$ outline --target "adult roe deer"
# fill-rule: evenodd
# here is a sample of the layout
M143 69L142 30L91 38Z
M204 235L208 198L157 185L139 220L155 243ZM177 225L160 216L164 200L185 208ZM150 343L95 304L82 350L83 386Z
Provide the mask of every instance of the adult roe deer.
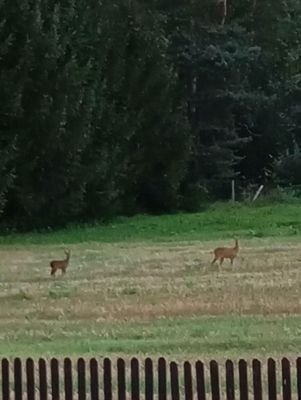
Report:
M51 270L51 276L55 276L56 271L60 269L61 269L63 275L64 274L65 274L69 263L71 251L69 250L64 250L65 254L66 254L66 258L62 260L54 260L50 262Z
M231 263L231 265L233 264L233 260L236 258L239 251L238 239L235 239L235 245L233 248L221 247L215 249L214 252L214 258L211 264L213 264L218 260L220 260L220 264L221 266L224 260L225 259L230 259Z

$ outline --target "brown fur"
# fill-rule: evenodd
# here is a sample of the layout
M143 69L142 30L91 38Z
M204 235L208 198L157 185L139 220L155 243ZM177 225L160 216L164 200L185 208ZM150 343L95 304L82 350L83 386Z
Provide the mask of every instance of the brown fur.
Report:
M64 274L65 274L68 266L71 252L70 250L65 250L66 258L63 260L54 260L50 262L51 272L51 276L55 276L56 271L60 269L61 269L63 275Z
M233 260L236 258L239 251L238 239L235 239L235 245L233 248L221 247L215 249L214 252L214 258L211 264L213 264L218 260L220 260L220 264L221 266L224 260L225 259L230 259L231 265L233 264Z

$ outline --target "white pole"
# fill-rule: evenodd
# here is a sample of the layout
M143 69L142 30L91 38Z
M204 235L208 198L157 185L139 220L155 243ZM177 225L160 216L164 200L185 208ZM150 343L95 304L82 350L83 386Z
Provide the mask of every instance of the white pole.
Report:
M235 202L235 182L234 178L231 182L232 192L232 201Z
M260 185L259 189L257 191L254 196L253 201L253 202L256 201L257 197L258 198L264 187L264 185Z

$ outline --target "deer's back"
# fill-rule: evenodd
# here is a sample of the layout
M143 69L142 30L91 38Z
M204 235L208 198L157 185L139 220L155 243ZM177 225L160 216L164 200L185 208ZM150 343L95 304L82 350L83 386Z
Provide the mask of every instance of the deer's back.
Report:
M68 262L67 260L54 260L50 262L50 265L52 268L57 267L55 268L60 268L65 266L69 263Z
M223 247L219 248L216 248L214 251L215 256L219 257L223 257L225 258L235 256L237 253L237 249L233 248L230 248Z

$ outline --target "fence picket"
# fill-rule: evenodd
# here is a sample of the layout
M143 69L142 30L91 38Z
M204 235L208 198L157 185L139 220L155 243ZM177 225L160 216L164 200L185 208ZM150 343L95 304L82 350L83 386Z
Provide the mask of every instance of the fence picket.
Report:
M283 400L291 400L292 397L291 392L291 379L290 362L287 358L283 358L281 361L282 371L282 384L283 396Z
M49 396L54 400L60 400L60 375L59 360L55 358L50 359L50 374L47 380L47 367L45 359L39 359L37 372L34 359L29 358L23 361L19 358L15 358L12 363L13 382L10 382L10 361L4 357L1 361L1 400L22 400L24 396L28 400L48 400ZM169 363L169 376L167 380L167 361L161 357L158 361L156 371L158 375L158 398L157 390L154 386L154 366L152 358L146 358L144 362L144 368L137 358L132 358L130 362L130 399L135 400L140 400L141 396L146 400L154 400L155 396L160 400L180 400L181 396L179 365L174 361ZM278 373L275 359L267 358L267 386L263 392L262 363L257 359L252 360L252 372L253 394L254 400L262 400L264 395L270 400L277 400L277 381L282 383L283 400L301 399L301 357L296 359L297 382L291 375L291 361L286 358L281 358L281 368ZM73 384L73 374L76 373L78 400L100 400L99 363L97 359L91 357L89 365L90 388L87 387L87 363L82 357L77 360L77 370L73 372L71 358L65 358L63 363L64 391L64 400L73 400L75 395ZM241 400L248 400L251 392L248 386L248 363L241 358L238 363L238 393L235 389L235 369L233 360L225 360L225 400L235 400L235 396ZM206 400L207 396L205 382L205 366L203 362L198 360L195 364L196 380L195 384L192 375L192 364L186 360L183 365L183 387L185 400ZM117 396L113 395L119 400L127 400L126 383L127 373L125 359L117 358ZM221 400L219 365L216 360L211 360L209 363L211 400ZM112 375L112 361L106 357L103 361L103 381L101 385L104 394L103 400L113 400ZM167 384L170 378L170 388L167 393ZM144 388L144 397L142 395L142 388ZM48 395L48 385L51 389ZM144 371L144 377L140 374ZM37 393L37 385L39 389Z
M154 385L153 366L153 362L150 358L146 358L145 363L145 400L153 400L154 398Z
M96 359L94 358L93 357L90 361L90 384L91 396L91 400L99 400L99 387L98 368L98 363Z
M52 358L50 361L51 379L51 386L52 396L52 400L58 400L60 399L59 382L59 363L57 359L56 358Z
M125 369L125 362L123 359L119 358L117 361L117 370L118 390L118 400L125 400L126 398L126 382L125 378L126 374Z
M231 360L227 360L225 364L226 374L226 396L227 400L235 400L235 393L234 374L234 368L233 363Z
M71 358L65 358L64 361L64 382L65 396L65 400L72 400L73 398L73 386L72 367L72 363L70 359Z
M22 400L22 363L20 358L16 358L14 361L14 386L15 396L15 400Z
M277 396L276 377L276 363L274 359L270 358L269 357L267 365L268 369L268 399L271 400L277 400Z
M132 400L139 400L140 398L140 394L139 375L139 362L137 358L133 358L131 361L131 396Z
M10 387L9 368L9 361L6 359L2 359L1 364L1 368L2 388L2 399L5 400L10 400Z
M27 395L28 399L33 400L35 400L35 387L34 368L34 363L32 359L30 358L26 360L26 375L27 391Z
M86 368L85 361L83 358L79 358L77 363L78 383L78 400L86 400Z
M218 364L216 361L212 360L211 362L210 360L210 376L211 384L212 400L220 400L220 396L219 377L219 373Z
M178 400L180 399L179 386L178 366L177 364L178 363L172 362L170 364L170 369L171 387L171 399L174 400Z
M195 366L196 368L196 377L197 395L197 399L200 400L205 400L206 398L205 382L204 365L202 361L197 361Z
M254 396L254 400L262 400L262 386L261 367L261 363L259 360L255 359L254 359L252 363L253 375L253 384Z
M104 400L112 400L112 370L111 361L109 358L105 358L103 362L103 380L104 396Z
M247 363L245 360L241 359L238 364L239 370L239 384L240 400L248 400L249 396L248 382Z
M184 361L184 382L185 396L185 400L193 400L193 395L192 376L192 370L190 362L186 361L185 363Z
M298 396L298 400L301 400L301 359L299 356L296 361L296 366L297 372L296 370L297 376L297 388Z
M161 357L158 361L158 396L159 400L166 400L167 398L167 389L166 370L166 361L165 359Z
M38 363L39 375L39 386L40 396L40 400L47 400L48 396L47 389L47 372L46 363L44 359L39 359Z

